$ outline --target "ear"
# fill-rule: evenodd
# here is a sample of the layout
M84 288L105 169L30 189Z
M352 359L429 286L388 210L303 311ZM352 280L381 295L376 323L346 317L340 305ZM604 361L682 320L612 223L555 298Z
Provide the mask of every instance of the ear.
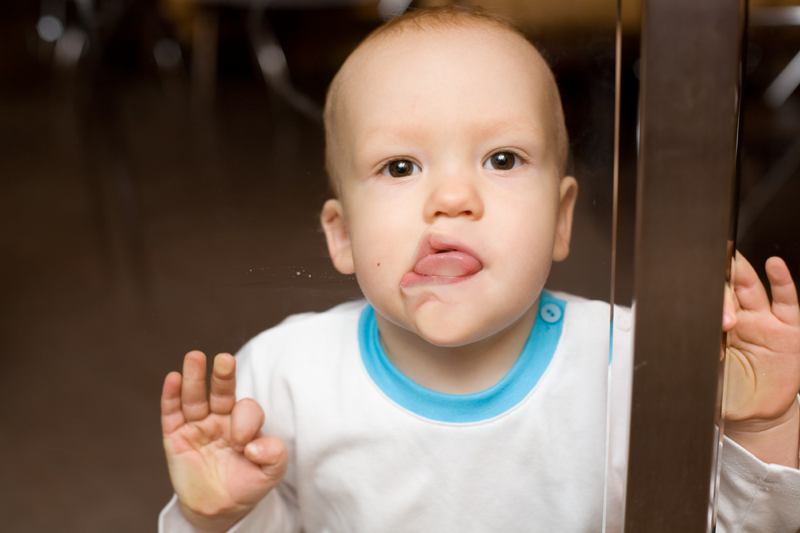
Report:
M553 252L553 261L562 261L567 258L569 254L573 216L578 190L578 184L574 177L570 176L564 176L560 182L560 198Z
M329 199L324 203L320 216L321 224L326 237L327 245L330 257L335 268L342 274L354 274L354 264L351 243L348 231L345 223L343 207L340 201L336 199Z

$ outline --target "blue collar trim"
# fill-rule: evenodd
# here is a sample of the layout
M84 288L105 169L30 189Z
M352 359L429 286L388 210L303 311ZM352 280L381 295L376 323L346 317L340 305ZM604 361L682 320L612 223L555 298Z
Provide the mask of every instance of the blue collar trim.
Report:
M386 396L402 407L425 418L437 421L453 423L469 423L490 419L507 411L521 402L536 385L551 361L561 335L566 302L542 291L535 323L518 359L505 376L493 386L480 392L465 394L450 394L438 392L419 385L400 372L389 359L382 347L374 309L370 304L366 306L360 315L358 336L362 361L370 377Z

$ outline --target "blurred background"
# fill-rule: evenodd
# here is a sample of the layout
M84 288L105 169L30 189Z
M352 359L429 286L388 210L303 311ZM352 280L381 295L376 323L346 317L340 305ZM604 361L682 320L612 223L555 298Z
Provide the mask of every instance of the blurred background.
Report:
M409 8L448 2L369 0L43 0L5 3L0 20L0 242L2 369L0 385L0 454L5 457L0 514L7 531L150 531L171 493L161 448L157 403L164 374L179 367L182 355L193 347L211 353L237 350L247 339L291 313L323 309L360 295L353 279L336 274L329 262L316 215L327 194L320 111L328 82L356 43L386 19ZM616 2L609 0L489 0L478 3L518 24L541 49L553 67L561 89L571 141L572 168L581 185L572 256L554 268L551 287L606 301L610 294ZM796 276L800 265L800 224L795 213L800 191L800 10L789 2L753 2L745 79L739 245L756 264L776 253L786 258ZM639 65L634 58L621 65L626 98L634 98ZM627 261L621 259L620 294L629 297ZM639 13L623 2L625 24L636 26ZM635 130L636 113L622 116L623 128ZM636 154L624 152L622 166L631 169ZM624 200L620 210L631 212L634 205Z

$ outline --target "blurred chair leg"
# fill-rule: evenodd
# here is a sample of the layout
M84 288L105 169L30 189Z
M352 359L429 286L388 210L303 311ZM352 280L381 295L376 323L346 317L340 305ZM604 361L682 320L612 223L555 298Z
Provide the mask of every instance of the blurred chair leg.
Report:
M264 12L263 8L252 8L248 16L248 35L261 73L267 86L290 105L294 109L313 121L318 122L322 121L322 109L310 98L296 89L291 82L288 65L284 52L271 27L263 16Z
M764 98L768 105L774 109L779 108L791 95L800 85L800 52L798 52L775 79L765 91Z

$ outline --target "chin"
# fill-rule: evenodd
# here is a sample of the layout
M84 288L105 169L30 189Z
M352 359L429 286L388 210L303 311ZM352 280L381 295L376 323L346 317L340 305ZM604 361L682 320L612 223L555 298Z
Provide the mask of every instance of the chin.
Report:
M452 348L464 346L481 340L490 335L478 326L474 320L460 320L456 317L438 315L418 316L415 322L416 334L425 341L437 347Z

